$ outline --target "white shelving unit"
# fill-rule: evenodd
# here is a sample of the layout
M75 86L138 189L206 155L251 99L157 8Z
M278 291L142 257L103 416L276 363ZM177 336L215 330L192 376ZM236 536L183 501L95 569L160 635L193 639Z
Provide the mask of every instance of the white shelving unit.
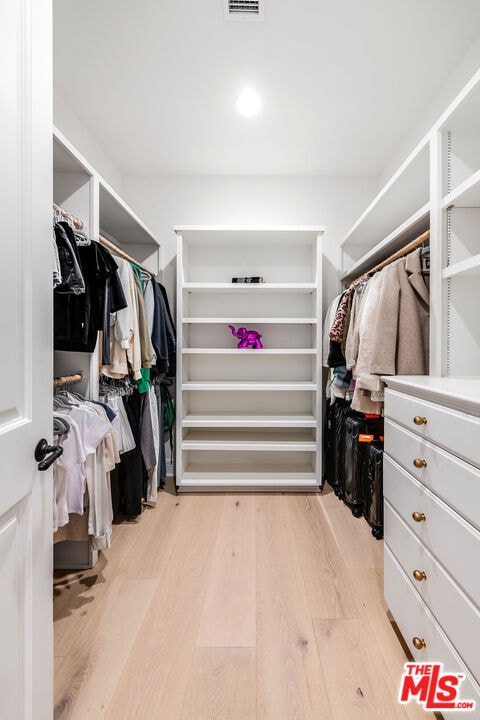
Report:
M180 491L231 489L313 489L321 485L321 318L321 240L324 230L320 227L291 227L186 226L175 228L178 238L177 275L177 326L180 330L177 346L177 424L176 429L177 485ZM263 349L237 349L238 339L232 335L228 325L255 330L261 333ZM266 282L257 284L237 284L230 281L237 276L262 276Z
M55 203L83 221L85 233L94 240L101 234L111 240L119 247L156 273L160 267L160 246L154 235L93 167L59 130L54 129L53 140L53 172L54 184L53 199ZM98 399L99 359L99 342L93 353L54 351L54 376L70 375L79 371L83 373L84 381L74 388L89 399ZM55 543L54 567L68 569L92 567L97 560L97 551L93 551L89 542L85 514L82 528L78 527L75 540L66 540Z

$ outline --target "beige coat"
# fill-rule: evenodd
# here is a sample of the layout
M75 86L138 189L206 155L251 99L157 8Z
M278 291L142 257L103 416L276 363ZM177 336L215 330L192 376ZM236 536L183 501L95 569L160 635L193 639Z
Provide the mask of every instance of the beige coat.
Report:
M378 308L370 372L379 375L423 375L429 373L429 291L421 271L420 248L405 258L383 269L384 277Z

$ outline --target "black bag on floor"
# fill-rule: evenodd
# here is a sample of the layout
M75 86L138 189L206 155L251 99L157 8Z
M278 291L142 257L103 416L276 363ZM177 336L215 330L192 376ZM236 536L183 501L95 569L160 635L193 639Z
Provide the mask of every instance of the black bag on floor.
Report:
M372 535L379 540L383 537L383 435L382 437L369 443L366 450L363 476L364 484L364 515L366 520L372 529Z
M361 413L354 413L345 419L345 440L344 461L345 465L344 478L343 500L351 509L354 516L359 517L364 513L364 484L363 477L365 453L368 446L368 441L383 434L383 418L376 415L365 415ZM374 437L361 437L370 435Z
M332 426L331 430L333 439L331 449L332 452L331 477L329 477L329 483L338 497L342 497L344 481L344 426L345 418L352 412L350 408L350 403L341 399L337 399L333 407L333 413L331 418Z

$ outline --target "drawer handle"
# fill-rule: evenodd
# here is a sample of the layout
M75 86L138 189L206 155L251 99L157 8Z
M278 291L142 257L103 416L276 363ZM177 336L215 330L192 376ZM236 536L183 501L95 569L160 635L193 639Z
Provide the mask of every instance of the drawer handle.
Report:
M412 517L415 522L419 522L426 521L426 517L424 513L418 512L413 512L412 515Z
M417 468L423 468L427 467L427 462L425 459L415 458L413 461L414 466Z
M417 650L420 650L426 648L426 643L424 639L419 637L414 637L412 641L414 646Z
M425 572L417 569L413 571L413 576L416 581L420 582L427 579L427 576Z
M418 416L418 415L414 417L413 420L415 424L420 426L421 425L427 424L427 419L426 417Z

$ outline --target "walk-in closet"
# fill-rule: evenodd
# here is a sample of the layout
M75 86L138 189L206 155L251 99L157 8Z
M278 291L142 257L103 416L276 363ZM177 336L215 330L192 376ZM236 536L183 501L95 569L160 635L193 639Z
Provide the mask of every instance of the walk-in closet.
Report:
M480 720L480 579L476 559L480 546L480 7L477 0L438 0L331 4L323 0L220 0L128 3L123 0L13 0L0 10L2 97L2 246L0 395L0 715L3 720L472 720Z

